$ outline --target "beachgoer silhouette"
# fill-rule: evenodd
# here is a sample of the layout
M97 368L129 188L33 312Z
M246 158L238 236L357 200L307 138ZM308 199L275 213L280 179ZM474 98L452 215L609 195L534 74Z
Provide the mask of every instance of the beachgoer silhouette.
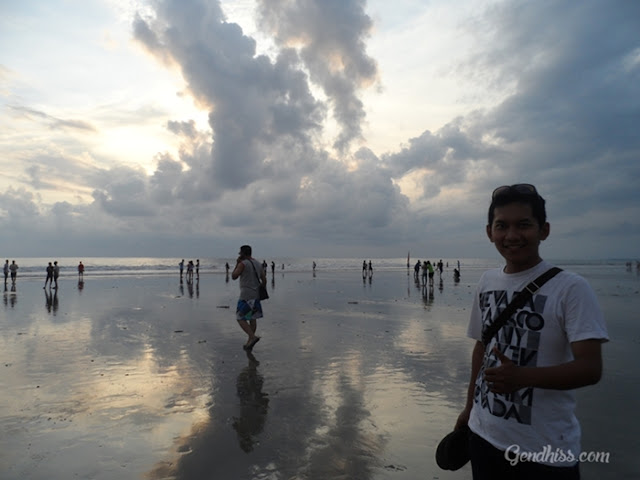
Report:
M60 269L57 261L54 261L53 272L53 278L55 285L54 289L58 289L58 279L60 271Z
M49 262L47 267L46 268L46 276L45 283L43 289L46 289L48 283L50 288L53 281L53 267L52 262Z
M17 271L19 267L15 262L15 260L11 260L13 261L9 267L12 283L14 284L16 283L17 275Z
M194 264L192 260L191 259L188 263L187 268L187 272L186 277L187 283L189 283L193 281L193 276Z

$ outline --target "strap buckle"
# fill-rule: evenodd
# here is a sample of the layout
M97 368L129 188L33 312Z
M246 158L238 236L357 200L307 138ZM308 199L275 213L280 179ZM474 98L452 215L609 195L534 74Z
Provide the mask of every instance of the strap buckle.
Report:
M525 288L531 295L534 295L541 287L534 281L530 282Z

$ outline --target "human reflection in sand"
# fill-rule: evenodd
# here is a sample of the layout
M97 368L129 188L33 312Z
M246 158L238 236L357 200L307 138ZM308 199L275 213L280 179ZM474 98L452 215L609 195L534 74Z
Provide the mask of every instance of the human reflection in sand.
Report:
M240 401L240 415L233 418L233 427L237 434L240 448L247 453L251 452L258 441L257 437L263 431L267 415L269 403L268 394L262 392L264 380L257 370L259 363L251 352L247 350L248 366L243 369L237 377L236 386L237 394Z
M53 315L56 315L59 306L57 294L59 290L55 289L53 291L45 289L46 305L47 310L49 314L53 313Z
M9 306L13 309L16 305L17 301L16 288L15 283L11 284L10 294L7 287L7 283L5 283L4 292L4 296L3 298L5 307Z

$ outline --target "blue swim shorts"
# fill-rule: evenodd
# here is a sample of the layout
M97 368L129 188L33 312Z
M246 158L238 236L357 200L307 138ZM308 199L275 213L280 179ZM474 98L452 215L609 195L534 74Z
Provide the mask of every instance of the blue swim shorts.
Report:
M238 300L236 312L236 319L239 321L248 321L257 319L263 317L262 307L260 301L257 299L253 299L251 300Z

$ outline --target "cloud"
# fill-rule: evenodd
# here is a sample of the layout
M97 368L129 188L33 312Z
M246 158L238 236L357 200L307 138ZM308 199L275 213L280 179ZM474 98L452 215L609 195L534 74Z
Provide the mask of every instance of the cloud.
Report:
M158 151L152 168L116 161L105 161L78 140L73 145L37 143L37 148L20 150L19 188L9 187L1 197L0 226L34 234L62 224L97 249L113 245L130 249L144 241L144 251L168 255L180 248L216 249L217 255L241 242L258 243L274 254L360 255L362 251L388 256L418 248L442 256L487 256L492 250L483 233L489 193L498 185L524 181L536 184L548 201L553 234L545 246L552 256L608 256L634 253L638 240L638 191L640 140L636 133L640 118L640 42L637 37L640 9L634 2L616 2L615 9L600 2L495 2L477 17L460 22L475 39L472 50L456 70L484 85L499 100L491 106L453 117L438 129L416 129L420 133L378 155L368 148L362 133L368 107L359 98L364 89L384 80L385 71L367 53L367 39L376 33L363 1L259 0L257 14L261 35L268 34L276 46L266 55L257 54L257 41L226 18L219 2L163 0L136 14L130 29L136 41L168 69L179 69L189 94L208 112L208 125L149 106L163 134L172 135L181 144L178 152ZM13 111L61 131L92 131L91 123L50 117L44 108L17 107ZM582 250L576 250L575 241L596 223L598 242L581 242ZM339 125L333 147L326 144L332 119ZM77 201L52 199L51 194L72 191ZM119 118L119 111L112 111L107 118Z
M282 0L268 1L258 0L259 23L264 31L273 36L277 45L298 50L305 67L310 73L310 80L321 87L330 102L335 118L342 129L333 146L343 153L354 140L362 140L362 123L366 116L364 105L357 95L359 90L374 83L378 75L376 61L366 54L366 40L373 27L373 22L365 12L366 0L349 1L337 0Z
M264 56L255 56L255 41L243 35L242 30L238 25L225 22L219 4L215 2L187 2L167 1L158 3L156 18L149 19L137 18L134 24L135 37L158 57L171 59L179 65L193 95L203 104L211 107L209 120L213 135L211 159L200 172L211 184L196 188L219 192L228 189L241 189L263 176L280 172L278 161L273 159L272 152L285 149L294 142L302 144L308 143L313 132L319 130L324 114L322 105L311 96L304 74L295 68L298 56L289 51L282 52L275 62ZM292 160L303 163L296 168L304 169L308 167L303 158L290 157L286 162L289 166Z
M63 119L57 118L48 114L47 113L22 106L10 106L11 110L27 118L31 119L35 117L44 120L50 129L56 130L57 129L74 129L92 132L96 132L96 128L89 123L81 120L69 119Z

